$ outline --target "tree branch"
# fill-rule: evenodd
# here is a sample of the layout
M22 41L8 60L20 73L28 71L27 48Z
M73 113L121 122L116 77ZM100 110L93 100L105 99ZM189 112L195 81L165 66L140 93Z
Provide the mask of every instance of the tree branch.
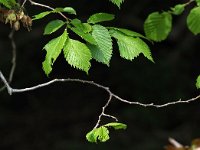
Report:
M99 116L98 120L94 128L93 129L97 128L99 126L103 116L111 118L115 120L116 121L118 121L118 119L114 116L106 114L105 115L105 110L109 105L111 102L113 96L111 91L107 88L109 90L105 90L109 93L109 98L106 104L102 107L102 111L100 115Z
M9 77L9 83L12 82L13 76L15 71L16 65L16 55L17 57L16 48L17 50L16 45L14 40L14 36L15 30L12 30L9 35L10 41L11 39L12 51L12 58L11 63L12 61L12 66Z
M116 121L118 121L118 119L114 116L105 113L106 110L109 105L114 98L119 101L132 105L138 105L144 107L148 107L161 108L166 107L172 105L178 104L189 103L197 100L200 99L200 95L196 96L196 97L185 100L184 101L182 100L181 99L162 104L147 103L142 103L138 101L130 101L122 98L115 94L107 87L100 84L96 83L92 81L83 80L79 79L69 79L71 78L65 79L54 79L50 81L40 84L30 87L19 89L13 88L9 85L13 78L13 76L16 66L16 46L15 42L13 38L14 34L14 30L13 29L9 35L10 41L11 39L12 51L12 66L9 77L8 82L6 79L1 70L0 71L0 78L4 84L4 87L0 89L0 93L3 89L7 89L8 93L11 95L14 93L19 93L31 91L48 86L57 82L77 82L83 84L88 84L94 86L103 90L109 94L109 97L106 103L102 108L102 110L99 116L96 124L94 127L94 129L100 126L101 120L102 122L102 117L107 117L112 119ZM29 2L33 5L49 9L50 10L55 10L55 9L49 6L44 4L38 3L32 0L28 0ZM59 12L59 13L64 19L68 20L70 19L63 14L64 13ZM23 0L22 7L24 6L27 1L27 0ZM187 4L186 2L187 5L194 1L195 0L190 0Z
M114 97L118 100L124 103L130 104L133 105L138 105L144 107L150 107L161 108L166 107L171 105L180 104L189 103L197 100L200 99L200 95L196 96L196 97L185 100L183 100L181 99L166 103L162 104L159 105L159 104L150 103L148 104L141 103L136 101L136 102L129 101L122 98L121 98L113 93L112 92L113 96Z
M24 6L27 1L28 0L24 0L21 6L21 7L25 7Z
M16 59L17 55L16 50L16 44L14 40L14 36L15 30L11 30L11 31L8 37L9 37L10 41L11 41L12 51L12 61L11 59L12 66L9 74L9 78L8 83L10 84L12 82L14 73L15 72L16 64ZM0 88L0 92L4 90L5 88L6 90L6 86L2 86L4 87Z
M54 79L50 81L30 87L21 89L16 89L11 87L8 82L5 78L1 70L0 71L0 79L2 80L6 87L9 94L11 95L14 93L19 93L31 91L48 86L57 82L77 82L83 84L87 84L92 85L105 91L109 94L109 98L106 103L102 108L101 114L99 115L98 120L94 128L96 128L99 126L103 116L111 118L115 120L115 121L119 121L118 120L116 117L105 113L106 108L107 108L113 99L114 98L117 100L121 101L121 102L133 105L138 105L144 107L150 107L161 108L166 107L171 105L189 103L195 101L199 99L200 99L200 95L197 96L193 98L185 100L184 101L180 99L178 100L162 104L157 104L151 103L147 104L136 101L130 101L122 98L115 94L107 87L100 84L96 83L92 81L77 79L69 79L71 78L65 79Z

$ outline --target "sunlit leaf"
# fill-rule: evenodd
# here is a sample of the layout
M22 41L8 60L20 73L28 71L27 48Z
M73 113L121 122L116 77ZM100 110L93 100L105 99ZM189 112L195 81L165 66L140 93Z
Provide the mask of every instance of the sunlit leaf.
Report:
M146 37L141 34L137 32L126 29L122 28L110 27L107 28L110 29L111 29L119 31L127 35L127 36L138 37L143 38L148 40Z
M109 131L106 127L102 126L101 127L94 129L88 133L87 132L86 138L89 142L96 143L99 141L100 142L107 142L105 141L109 140L110 136L109 138Z
M87 22L90 23L95 24L101 22L113 20L115 17L113 14L103 13L95 13L97 14L92 14L94 15L90 16Z
M41 19L50 14L51 13L53 12L51 11L46 11L41 13L40 13L36 15L34 15L32 20L36 20Z
M50 22L46 25L44 32L44 35L49 34L50 34L56 31L60 28L65 24L62 20L54 20Z
M179 4L175 5L175 7L171 8L172 12L174 15L178 15L182 14L185 9L186 4Z
M92 35L95 40L97 44L96 46L94 45L89 46L89 48L91 48L92 57L97 61L103 63L107 65L109 65L110 60L112 56L112 40L108 30L104 27L100 25L95 25L94 24L93 29Z
M71 24L75 27L69 27L72 31L81 37L81 38L90 43L96 45L96 42L92 36L90 32L91 30L92 32L92 28L91 25L87 24L88 23L83 23L79 20L77 19L73 19L71 22Z
M196 85L197 89L200 89L200 75L199 75L196 81Z
M196 35L200 33L200 6L198 7L196 7L191 10L187 18L187 25L189 29L192 33Z
M76 15L76 10L75 12L74 8L70 7L65 7L64 9L63 7L63 12L67 12L67 13Z
M137 37L136 38L128 36L119 31L114 30L110 30L110 34L115 38L117 39L118 47L119 45L120 56L128 60L132 60L137 57L142 53L143 55L153 62L153 59L151 55L151 52L148 46L144 41Z
M83 23L78 19L73 19L70 23L79 30L80 30L85 33L88 33L92 31L92 26L91 25L87 23Z
M115 130L122 129L126 129L127 127L127 125L122 123L114 122L110 123L109 123L103 126L109 127L113 127Z
M98 134L96 134L96 130L98 129L93 129L93 130L87 133L86 138L89 142L93 143L97 143Z
M158 42L166 39L171 31L172 25L172 17L170 13L166 12L161 13L155 12L154 12L150 14L145 21L144 25L144 29L146 37L154 41Z
M43 63L43 70L45 71L46 75L49 75L52 70L52 67L57 58L61 52L67 39L67 33L65 30L62 35L54 39L53 39L44 46L44 48L47 52L46 54L45 61Z
M105 141L109 140L110 136L109 138L109 131L106 127L102 126L98 128L96 132L97 135L98 133L98 140L101 142L107 142Z
M79 27L83 25L82 24L81 20L80 20L76 18L76 19L71 20L71 22L70 22L73 26L77 27L81 28Z
M74 8L70 7L67 7L63 8L60 7L56 8L52 11L56 13L63 12L65 12L69 14L73 14L76 15L76 12Z
M81 70L85 71L87 74L90 67L91 66L90 61L92 58L91 53L87 46L79 41L71 39L68 39L65 44L63 51L64 51L64 56L67 62L72 66Z
M73 32L80 36L81 38L90 43L96 45L96 42L93 37L90 33L86 33L81 30L77 29L79 28L71 27L73 28L70 28Z

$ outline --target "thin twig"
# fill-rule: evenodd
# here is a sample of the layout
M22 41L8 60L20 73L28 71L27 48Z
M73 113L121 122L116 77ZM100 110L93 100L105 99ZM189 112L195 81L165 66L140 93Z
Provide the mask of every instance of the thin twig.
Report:
M21 7L25 7L24 6L27 1L28 0L24 0L21 6Z
M15 72L16 64L16 59L17 55L16 50L16 44L14 40L14 36L15 30L12 30L9 35L10 36L8 36L11 42L12 50L12 61L11 59L12 66L9 74L9 78L8 83L10 84L12 82L14 73ZM0 92L4 90L5 88L6 90L6 86L4 85L1 89L0 87Z
M189 103L195 101L199 99L200 99L200 95L196 96L196 97L185 100L184 101L180 99L181 100L178 100L162 104L157 104L151 103L147 104L136 101L129 101L120 97L115 94L107 87L100 84L96 83L92 81L83 80L79 79L54 79L50 81L45 83L39 84L35 86L30 87L21 89L17 89L10 87L9 83L8 82L5 78L3 74L0 69L0 77L3 82L5 85L9 94L11 95L14 93L19 93L31 91L44 87L48 86L57 82L77 82L79 83L92 85L105 91L109 94L109 98L105 105L102 107L102 111L96 124L94 128L96 128L99 126L103 116L105 116L113 119L117 122L117 118L111 115L105 113L106 108L107 108L113 99L114 98L124 103L130 104L133 105L138 105L144 107L150 107L161 108L166 107L171 105Z
M52 10L56 10L54 8L47 5L35 2L32 0L30 0L28 1L32 4L30 5L33 5L45 8ZM64 13L58 12L64 19L69 20L71 20L63 14Z
M196 97L185 100L181 100L181 99L166 103L162 104L159 105L159 104L150 103L148 104L141 103L136 101L134 102L123 99L118 96L114 94L113 93L113 97L114 97L118 100L125 103L133 105L139 105L143 107L150 107L161 108L166 107L170 105L180 104L189 103L197 100L200 99L200 95L196 96Z
M171 144L177 149L179 149L183 148L183 145L179 143L179 142L174 139L170 137L169 139L168 139Z
M116 117L108 114L103 113L103 116L110 118L111 118L117 122L118 120Z
M0 77L5 85L5 87L6 87L9 94L11 95L12 93L12 89L7 81L1 71L0 72Z
M109 96L109 98L106 104L102 107L102 111L101 114L100 114L97 122L93 129L97 128L99 126L103 116L109 116L109 117L113 118L115 118L115 120L119 120L115 117L114 116L110 117L112 116L111 115L107 115L105 114L105 110L108 106L110 103L112 99L112 93L111 92L107 87L106 91L108 92Z
M14 36L15 30L12 30L9 35L10 41L11 39L12 51L12 59L11 63L12 61L12 66L9 77L9 83L13 82L12 81L16 66L16 59L17 55L16 50L16 44L14 40Z
M188 5L196 0L190 0L185 4Z

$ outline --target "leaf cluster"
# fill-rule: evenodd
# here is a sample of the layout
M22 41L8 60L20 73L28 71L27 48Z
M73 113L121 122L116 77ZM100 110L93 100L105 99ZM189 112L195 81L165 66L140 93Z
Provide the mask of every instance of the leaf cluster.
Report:
M125 29L114 27L106 27L100 24L100 23L113 20L116 17L112 14L104 13L98 13L91 15L86 22L83 23L82 21L76 18L71 20L69 19L64 21L56 19L49 22L46 26L44 30L44 35L48 35L53 33L63 27L64 29L63 34L58 37L53 39L46 44L43 48L47 51L45 60L43 63L43 69L48 76L51 73L53 64L61 53L63 51L65 59L69 64L75 68L82 70L88 73L91 66L90 60L94 59L98 62L109 66L110 62L113 52L113 39L116 40L119 48L119 52L121 57L128 60L132 60L141 54L143 54L145 57L153 62L150 50L147 44L142 40L147 38L136 32ZM64 8L57 8L52 11L46 11L34 16L33 20L41 19L48 15L52 13L66 12L69 14L76 14L76 11L71 8L68 7ZM82 40L76 40L70 38L70 32L73 32L79 36Z
M148 16L144 23L144 29L146 37L152 40L153 41L158 42L162 41L166 39L170 33L172 29L172 19L173 21L172 15L181 15L185 9L185 7L191 3L192 1L189 2L184 4L178 4L173 7L168 11L163 11L162 13L156 12L154 12L148 15ZM196 0L196 6L193 8L191 10L188 16L187 17L187 26L190 31L195 35L200 33L200 25L199 27L200 21L200 4L199 0Z

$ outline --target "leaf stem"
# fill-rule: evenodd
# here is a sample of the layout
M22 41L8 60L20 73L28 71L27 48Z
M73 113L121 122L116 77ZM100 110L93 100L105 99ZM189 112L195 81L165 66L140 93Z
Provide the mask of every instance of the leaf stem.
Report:
M52 10L56 10L54 8L44 4L38 3L32 0L30 0L28 1L32 4L30 5L33 5L45 8ZM63 14L64 13L58 12L62 17L68 21L71 20Z

